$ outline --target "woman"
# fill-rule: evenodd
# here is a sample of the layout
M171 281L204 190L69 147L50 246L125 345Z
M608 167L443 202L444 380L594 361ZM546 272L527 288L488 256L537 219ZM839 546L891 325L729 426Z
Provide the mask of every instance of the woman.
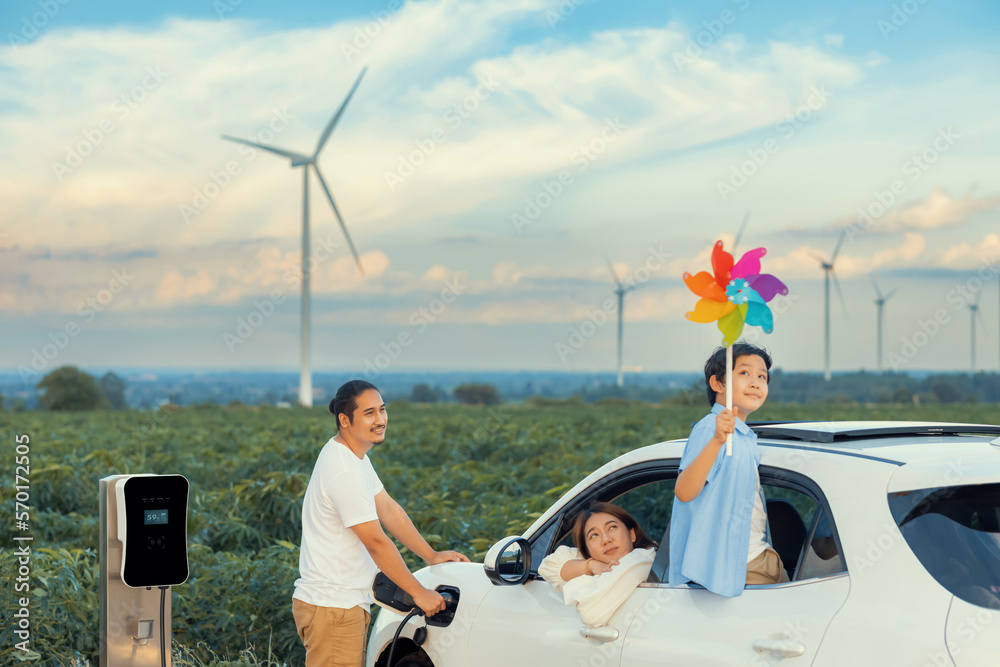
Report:
M572 531L575 547L561 546L543 560L539 567L538 574L563 595L567 605L576 605L582 619L586 625L594 627L605 625L617 609L631 594L639 583L646 580L654 558L657 545L626 510L610 503L594 502L576 517Z

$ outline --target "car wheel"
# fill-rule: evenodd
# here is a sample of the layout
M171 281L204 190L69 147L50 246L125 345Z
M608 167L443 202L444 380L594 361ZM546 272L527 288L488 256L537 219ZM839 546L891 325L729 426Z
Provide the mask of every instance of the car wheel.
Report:
M394 667L434 667L432 662L428 656L421 651L408 655L397 661Z

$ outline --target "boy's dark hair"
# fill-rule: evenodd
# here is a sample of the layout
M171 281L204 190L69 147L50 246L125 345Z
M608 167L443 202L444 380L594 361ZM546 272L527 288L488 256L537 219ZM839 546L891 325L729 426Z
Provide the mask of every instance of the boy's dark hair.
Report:
M592 502L586 509L578 514L574 521L572 532L574 543L584 558L592 558L586 542L585 531L586 521L596 513L606 513L615 517L624 524L627 530L634 530L636 537L632 548L657 548L657 543L649 537L635 519L624 509L614 504L603 502Z
M704 374L707 390L708 402L711 407L716 403L716 393L711 387L710 380L713 376L721 383L725 384L726 366L725 368L726 347L718 347L705 363ZM768 372L768 382L770 378L769 371L772 365L772 359L766 350L752 344L743 342L738 342L733 345L733 362L734 366L739 356L754 355L760 356L763 361Z
M350 423L353 423L353 414L357 407L357 397L369 389L374 389L378 391L377 387L368 381L362 380L351 380L340 387L329 405L329 410L335 417L337 421L338 431L340 427L339 414L346 414Z

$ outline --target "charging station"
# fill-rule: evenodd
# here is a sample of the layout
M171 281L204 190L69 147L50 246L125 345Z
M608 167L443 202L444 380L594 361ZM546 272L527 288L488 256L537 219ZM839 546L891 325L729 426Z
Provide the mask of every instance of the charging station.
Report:
M187 479L180 475L143 475L112 475L100 480L99 495L101 536L100 545L100 667L168 667L171 663L171 622L170 587L184 583L188 576L187 543L187 510L189 487Z

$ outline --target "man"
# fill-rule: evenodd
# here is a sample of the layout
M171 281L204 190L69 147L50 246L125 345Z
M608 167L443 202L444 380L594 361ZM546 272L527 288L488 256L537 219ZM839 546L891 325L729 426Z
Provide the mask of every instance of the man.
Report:
M370 587L378 569L408 593L428 617L445 608L443 596L422 586L409 571L393 541L384 533L383 527L410 550L430 564L453 561L469 562L467 557L454 551L438 552L431 548L414 526L403 508L387 494L366 454L375 445L384 441L387 421L386 407L376 386L361 380L350 381L342 386L329 406L338 423L338 432L321 450L308 485L303 502L300 571L293 596L293 614L299 635L306 649L306 667L360 667L363 663L371 600Z

